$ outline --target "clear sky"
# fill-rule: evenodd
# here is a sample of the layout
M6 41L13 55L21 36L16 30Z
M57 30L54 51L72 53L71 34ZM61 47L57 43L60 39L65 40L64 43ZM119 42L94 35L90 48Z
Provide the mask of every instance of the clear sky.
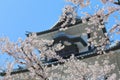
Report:
M2 35L9 36L11 40L17 40L18 36L19 37L25 38L25 32L28 31L33 32L37 32L42 31L48 29L53 25L54 25L57 20L58 22L58 19L61 14L62 8L63 8L65 4L64 0L46 0L48 1L44 0L0 0L0 35Z
M62 11L62 8L66 5L65 0L46 0L48 1L44 0L0 0L0 37L1 35L8 36L11 40L15 40L16 41L18 37L20 37L25 38L26 36L25 35L26 31L35 32L43 31L48 29L52 27L58 20L60 15L61 15ZM94 2L91 0L93 5L93 6L98 5L98 1ZM93 10L94 12L94 8L90 9L92 10L83 9L91 13ZM112 18L111 20L113 20ZM109 30L109 27L108 28Z

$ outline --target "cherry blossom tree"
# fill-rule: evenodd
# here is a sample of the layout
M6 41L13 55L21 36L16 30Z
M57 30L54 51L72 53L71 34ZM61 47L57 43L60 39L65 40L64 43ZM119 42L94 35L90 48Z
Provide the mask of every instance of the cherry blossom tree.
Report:
M36 34L34 34L30 36L24 40L20 39L15 43L10 42L8 38L2 38L0 39L1 45L1 47L2 53L6 53L11 56L15 59L15 63L18 63L26 66L29 71L30 69L30 73L31 71L32 73L31 72L32 76L37 76L44 80L48 79L47 78L47 73L44 72L46 72L45 70L46 68L42 65L41 58L47 57L49 59L53 58L57 58L57 59L61 60L59 56L57 56L55 51L63 48L65 47L60 45L62 44L57 44L54 49L54 45L53 47L48 47L52 45L53 41L45 40L41 40L43 39L39 40L37 39ZM11 79L9 78L13 67L9 67L5 79ZM36 48L40 50L40 54L38 55L36 54L34 50ZM7 66L12 66L13 64L12 65L10 64ZM41 44L38 44L39 43Z
M60 43L57 44L53 46L52 45L54 41L55 40L48 40L38 39L35 33L32 34L30 34L25 40L19 39L18 40L16 43L9 40L9 38L0 38L0 49L2 54L6 53L14 58L14 62L10 64L7 65L8 68L6 72L6 76L3 78L1 79L8 80L14 80L14 76L11 75L11 73L13 69L14 64L18 64L23 65L29 70L29 74L25 75L30 77L27 77L32 79L47 80L54 80L55 77L57 79L72 80L116 80L117 75L116 74L111 72L116 68L115 64L110 64L108 59L106 57L102 64L96 60L93 64L90 64L86 62L82 61L78 59L73 55L68 59L64 59L58 55L57 55L56 51L58 51L64 48L64 47L65 46ZM118 2L115 0L100 0L102 3L103 7L101 8L96 9L96 10L93 14L89 14L86 10L86 12L80 12L85 15L83 16L81 16L82 22L82 23L86 23L89 25L93 25L93 27L91 28L86 28L86 33L94 32L93 33L94 37L90 38L88 41L90 46L93 45L96 47L97 51L96 53L99 54L103 54L107 53L105 51L107 45L111 45L110 44L109 38L111 36L107 34L109 34L115 33L120 34L120 23L116 22L113 27L111 25L111 28L108 33L107 33L106 32L104 37L98 36L98 32L94 30L100 30L105 27L106 23L109 23L109 17L112 16L113 13L118 12L119 15L120 8L119 3L120 5L120 1L118 0ZM68 24L75 24L79 14L78 11L83 11L81 10L87 7L90 8L90 5L92 5L91 0L65 0L68 2L72 3L72 5L68 5L63 9L63 13L60 18L60 21L64 21L65 22L61 25L61 29L59 30L66 30ZM53 66L48 68L46 65L44 65L41 59L45 59L47 56L47 60L49 60L53 58L55 58L60 62L65 63L61 65L58 64L57 66L51 65ZM40 54L37 54L35 50L36 49L40 50ZM60 72L56 72L55 71L57 68ZM99 40L97 41L96 42L96 37ZM60 73L61 71L64 75L63 75ZM69 74L68 76L64 76L67 74Z

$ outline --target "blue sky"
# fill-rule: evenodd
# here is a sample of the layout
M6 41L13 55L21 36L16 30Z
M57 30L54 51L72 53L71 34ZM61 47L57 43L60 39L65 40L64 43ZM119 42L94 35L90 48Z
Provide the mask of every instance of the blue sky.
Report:
M44 1L46 0L0 0L0 36L5 35L3 36L8 36L11 40L16 41L18 38L19 37L25 38L26 37L25 35L26 31L35 32L43 31L48 29L52 27L58 20L62 12L62 8L64 7L66 3L65 4L65 0L53 0L55 1L50 0ZM99 0L95 2L92 1L93 6L97 5ZM90 13L92 13L94 8L90 9L92 10L83 9L89 12ZM99 5L101 5L100 3ZM112 18L111 20L113 20ZM109 27L108 28L109 30Z
M53 25L55 24L55 23L58 19L61 14L62 8L63 8L65 4L64 0L53 0L55 1L50 0L44 1L46 0L0 0L0 35L10 36L8 37L12 40L17 40L18 36L19 37L25 38L25 32L28 31L33 32L37 32L42 31L48 29Z

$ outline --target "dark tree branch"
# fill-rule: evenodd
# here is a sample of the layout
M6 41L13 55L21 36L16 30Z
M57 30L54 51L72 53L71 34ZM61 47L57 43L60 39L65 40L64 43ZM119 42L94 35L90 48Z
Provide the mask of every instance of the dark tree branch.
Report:
M118 2L114 2L114 4L119 5L120 5L120 0L116 1Z

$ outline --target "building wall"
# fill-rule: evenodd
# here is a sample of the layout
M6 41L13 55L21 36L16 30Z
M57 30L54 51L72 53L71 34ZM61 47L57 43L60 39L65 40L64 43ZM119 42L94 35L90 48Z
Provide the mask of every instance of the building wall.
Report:
M119 50L112 52L108 54L106 52L106 54L93 57L85 59L82 60L82 61L87 63L90 64L94 64L95 62L96 61L97 61L101 64L103 64L103 60L108 59L110 63L108 64L112 65L110 64L115 64L115 69L110 72L111 73L116 73L117 77L116 80L119 80L120 78L120 73L119 75L120 67L120 50ZM64 73L64 69L65 70L69 69L66 67L61 66L63 65L57 65L60 66L55 69L51 68L50 70L52 70L49 72L58 73L58 71L60 75L59 76L58 74L59 78L54 76L54 79L53 76L49 79L52 80L67 80L65 78L69 76L69 74ZM100 79L103 80L105 79ZM61 67L63 68L60 68Z
M120 73L119 75L120 67L120 50L116 50L116 51L109 53L105 53L107 54L100 55L93 57L87 58L82 60L80 60L89 64L94 64L96 60L97 61L101 64L102 64L102 61L106 59L108 59L110 63L108 64L115 64L115 68L112 72L112 73L116 73L117 75L117 79L115 80L119 80L120 78ZM69 67L65 67L62 65L58 65L56 66L48 67L48 72L50 73L54 73L49 75L50 76L51 76L49 80L67 80L66 77L70 75L65 73L64 74L64 70L67 70L68 68ZM37 77L36 79L31 77L29 73L28 72L26 73L22 73L13 75L14 79L12 80L39 80ZM55 74L57 73L61 74L60 75ZM57 77L55 77L55 75L59 76ZM55 67L57 68L52 68ZM104 80L103 78L102 80Z

